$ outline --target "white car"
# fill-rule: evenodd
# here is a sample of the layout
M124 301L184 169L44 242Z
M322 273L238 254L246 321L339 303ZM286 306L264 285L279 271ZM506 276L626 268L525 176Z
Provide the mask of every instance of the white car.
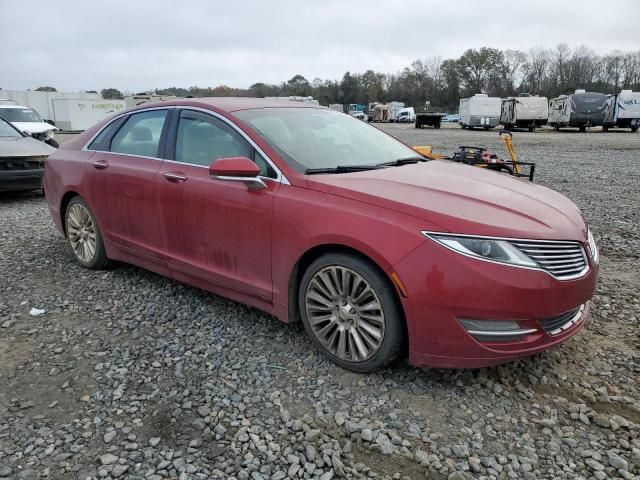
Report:
M58 142L54 139L54 132L60 129L44 121L35 110L25 106L6 104L0 104L0 117L9 122L19 130L36 139L44 142L55 148L59 146Z
M353 117L363 121L367 119L366 115L361 111L353 111L349 114Z

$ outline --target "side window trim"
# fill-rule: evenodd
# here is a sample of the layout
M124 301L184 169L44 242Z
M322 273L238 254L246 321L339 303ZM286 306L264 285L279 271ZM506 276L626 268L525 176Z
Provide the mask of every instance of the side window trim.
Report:
M105 125L88 140L80 151L102 152L100 153L115 154L129 156L139 156L122 153L111 152L110 150L112 141L131 115L146 112L158 110L167 110L167 117L163 126L159 147L161 146L164 148L158 150L162 156L150 157L140 156L141 157L162 160L166 158L166 145L163 145L163 140L166 141L166 136L170 133L168 129L170 119L174 116L177 109L176 106L169 105L167 106L160 106L132 111L123 113L113 119ZM101 147L106 143L107 149L88 149L92 143L103 131L116 122L122 122L108 137L108 144L106 140L102 142Z
M182 111L192 111L200 113L221 121L238 133L251 147L251 158L254 162L256 153L260 154L276 173L276 178L259 175L258 178L273 181L287 185L292 185L286 177L270 158L249 136L230 120L214 111L203 109L196 107L186 107L178 107L174 115L174 121L171 126L167 143L167 155L165 159L171 162L206 168L206 166L175 161L175 150L176 146L178 122Z

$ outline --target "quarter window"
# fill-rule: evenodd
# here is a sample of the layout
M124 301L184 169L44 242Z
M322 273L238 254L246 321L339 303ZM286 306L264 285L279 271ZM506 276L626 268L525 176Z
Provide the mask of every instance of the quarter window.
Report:
M167 110L152 110L143 112L131 114L124 124L112 139L110 152L150 157L160 157L158 150L167 113Z

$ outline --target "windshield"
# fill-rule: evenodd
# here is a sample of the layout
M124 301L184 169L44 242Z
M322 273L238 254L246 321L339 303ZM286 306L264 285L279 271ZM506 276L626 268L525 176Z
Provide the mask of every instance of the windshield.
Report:
M20 138L21 134L14 128L10 125L4 121L0 120L0 138L7 138L5 137L14 138Z
M247 123L263 137L292 167L301 172L311 169L371 165L394 161L398 159L417 156L415 151L392 137L362 121L345 114L328 109L306 108L265 108L234 112L235 116Z
M28 123L37 122L39 123L43 121L34 110L26 108L21 108L0 108L0 117L10 122L30 122Z

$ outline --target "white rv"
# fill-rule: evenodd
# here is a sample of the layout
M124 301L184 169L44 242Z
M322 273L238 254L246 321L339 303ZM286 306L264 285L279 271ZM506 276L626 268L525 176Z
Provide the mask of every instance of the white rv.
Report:
M503 124L505 129L510 129L514 127L521 128L527 128L532 133L536 127L546 125L548 118L548 99L545 97L535 96L531 96L527 94L523 94L517 97L509 97L502 100L502 105L500 123Z
M460 118L459 123L463 128L469 128L480 127L486 130L493 128L499 123L501 111L501 98L497 97L490 97L485 94L477 94L472 97L460 100L459 109Z
M399 114L405 107L405 106L404 102L393 101L388 104L390 108L390 113L389 120L390 122L394 122L396 121Z
M552 99L549 103L549 117L548 124L558 130L562 127L578 127L582 133L589 126L598 126L603 125L604 115L604 106L607 96L601 93L587 92L584 90L576 90L574 94L565 95Z
M603 130L606 131L610 128L616 127L621 128L631 128L631 132L636 132L640 126L640 92L634 92L631 90L622 90L620 93L608 96L604 108L604 115Z

